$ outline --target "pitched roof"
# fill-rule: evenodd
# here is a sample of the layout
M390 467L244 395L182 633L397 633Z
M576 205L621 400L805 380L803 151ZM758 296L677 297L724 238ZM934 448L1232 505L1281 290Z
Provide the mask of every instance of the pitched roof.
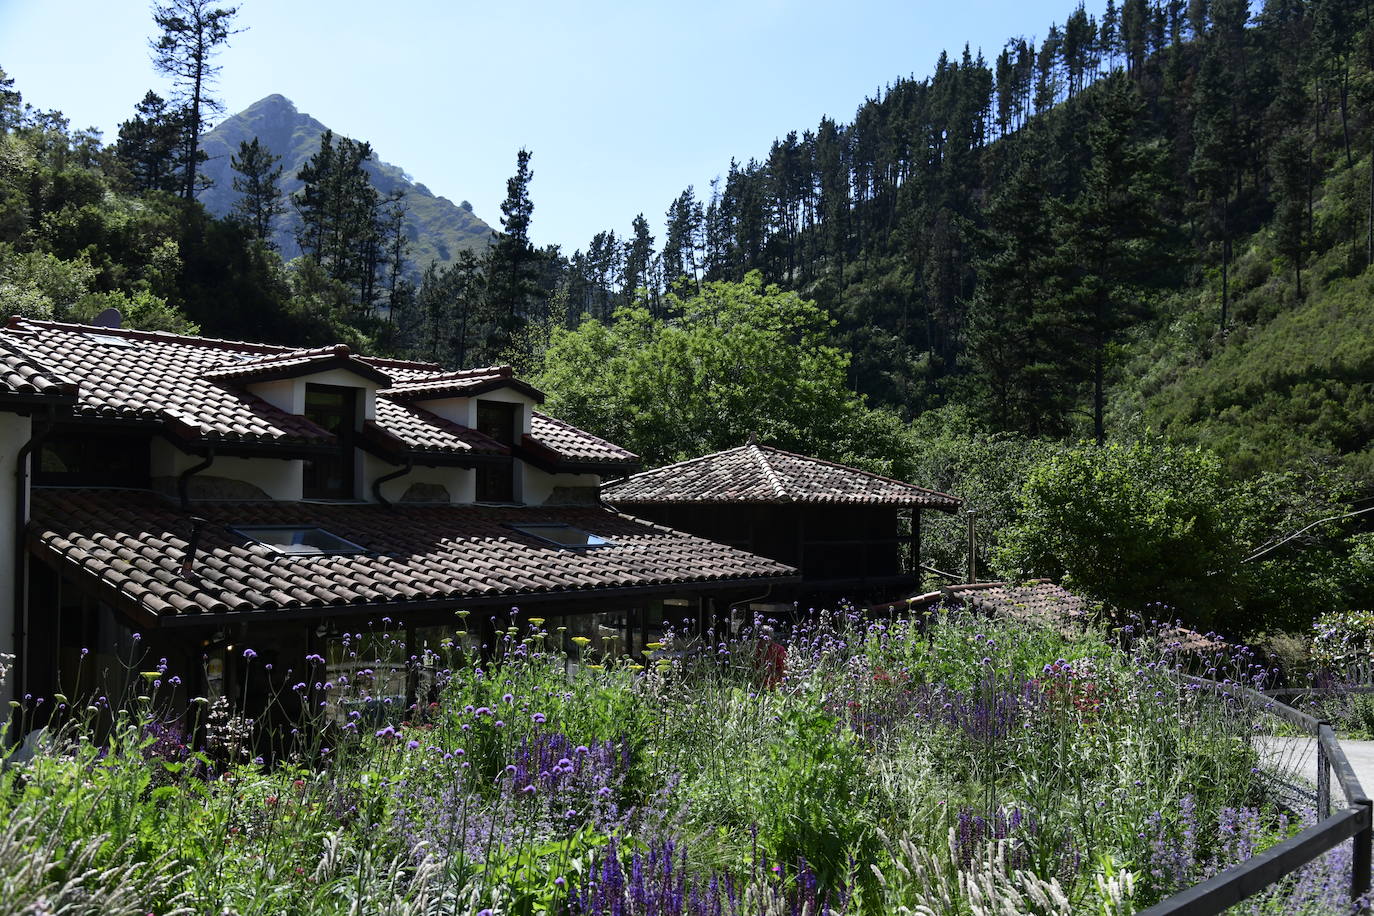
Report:
M78 391L77 384L61 377L51 370L41 365L12 342L0 337L0 395L10 398L74 402Z
M850 467L765 446L751 444L644 472L602 488L605 499L619 505L676 503L784 503L871 504L924 507L953 511L961 504L956 497Z
M639 465L640 457L621 447L573 426L563 421L536 411L531 411L531 438L538 445L547 449L563 462L584 463L602 466L634 468Z
M406 507L403 525L394 510L370 504L259 503L197 507L207 518L189 576L180 573L191 528L186 516L151 494L131 491L36 489L29 540L37 555L95 589L107 600L155 622L190 621L210 615L237 613L266 615L384 606L399 609L586 596L628 589L679 589L707 583L752 585L796 577L796 570L771 560L594 507L520 508L415 505ZM361 547L365 554L287 556L236 533L230 527L261 525L318 526ZM613 545L581 550L558 547L510 527L529 523L566 524L609 539Z
M543 395L514 377L509 367L447 372L437 364L361 357L342 345L305 349L184 335L12 318L0 335L0 400L49 397L76 401L71 410L78 417L131 421L158 426L190 445L255 448L328 448L336 441L332 435L300 416L281 410L242 386L255 382L344 368L380 385L374 428L367 431L367 439L392 457L448 460L461 463L475 456L510 455L510 450L481 434L441 418L417 404L424 392L449 391L455 396L471 396L503 386ZM634 455L580 431L537 421L528 443L537 453L550 455L561 470L596 469L607 464L637 465Z
M417 459L482 455L505 456L510 454L510 449L473 428L465 427L411 405L396 403L385 397L379 397L376 402L377 422L368 424L365 435L379 446L383 452L394 452L403 457L408 453Z
M391 377L374 366L353 355L350 349L343 343L329 347L291 350L287 352L248 357L206 370L201 376L214 381L253 382L292 377L341 367L385 388L393 383Z
M515 377L511 366L499 366L442 373L397 383L388 389L387 396L399 401L415 401L472 396L501 388L512 388L525 394L541 404L544 399L544 393Z

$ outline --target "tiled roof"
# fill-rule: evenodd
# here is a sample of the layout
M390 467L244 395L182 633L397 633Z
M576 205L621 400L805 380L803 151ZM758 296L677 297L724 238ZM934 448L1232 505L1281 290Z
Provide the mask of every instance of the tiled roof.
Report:
M1080 627L1090 619L1091 607L1087 600L1048 580L1033 580L1017 586L1002 582L950 586L943 591L946 597L962 600L972 606L988 613L1045 624L1067 632Z
M117 329L16 318L0 333L0 396L37 396L38 392L77 400L72 410L79 417L116 419L158 424L185 441L210 445L328 447L335 437L300 416L287 413L241 387L244 383L307 373L340 366L383 385L376 402L377 421L369 436L394 452L457 457L510 452L479 433L443 419L415 404L426 392L447 391L467 397L497 387L514 387L542 398L537 391L515 378L508 366L448 373L436 364L360 357L343 346L303 349L156 332ZM576 470L577 465L636 464L638 460L628 452L564 424L536 422L533 445L553 456L561 468Z
M562 461L606 465L639 466L639 456L619 446L570 425L563 421L536 411L531 411L531 438L557 455Z
M328 445L334 437L303 418L287 413L252 395L200 377L206 370L224 364L226 353L243 350L226 342L164 334L133 334L112 329L20 320L2 335L43 365L81 385L75 412L80 416L168 423L174 431L188 439L214 442Z
M374 504L259 503L197 507L207 519L189 577L180 574L191 526L187 517L153 495L131 491L35 489L29 541L38 554L77 579L102 587L105 597L149 618L183 618L225 613L284 612L380 605L402 609L438 602L518 601L531 598L587 596L610 590L737 582L746 586L795 576L794 569L755 555L593 507L513 508L467 506L407 506L402 524L396 511ZM282 555L231 531L229 527L256 525L318 526L367 550L361 555ZM565 523L611 540L614 545L581 550L557 547L515 531L511 524Z
M11 341L0 338L0 395L16 397L73 401L78 391L78 385L61 377L46 367L41 365Z
M295 350L246 358L206 370L201 376L214 381L231 381L244 382L281 378L322 371L332 368L345 368L384 387L392 384L391 377L374 366L353 355L347 345L340 344L330 347Z
M401 452L409 451L417 456L427 455L465 456L470 455L510 455L510 449L473 428L464 427L411 405L397 403L380 396L376 402L376 423L367 431L379 437L378 442L383 448Z
M712 503L795 503L876 504L924 507L954 511L961 502L955 497L857 469L764 446L752 444L643 472L603 488L604 497L613 504Z
M545 399L542 392L514 376L511 366L500 366L456 371L431 375L397 383L387 389L387 396L399 401L414 401L471 396L499 388L508 387L521 391L537 402L541 402Z

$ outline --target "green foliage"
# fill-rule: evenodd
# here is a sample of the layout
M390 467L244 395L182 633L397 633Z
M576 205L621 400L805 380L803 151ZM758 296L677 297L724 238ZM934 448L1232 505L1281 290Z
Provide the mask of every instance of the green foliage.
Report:
M657 321L644 306L618 311L611 325L586 317L576 330L555 332L535 383L549 394L548 409L573 423L627 446L652 466L741 445L752 435L762 442L827 458L863 450L865 443L846 439L846 425L865 421L865 406L846 387L847 356L827 342L832 322L812 304L751 274L739 283L709 282L698 295L667 294L665 308L677 317L671 322Z
M1203 451L1149 439L1126 445L1080 446L1050 458L1030 473L1022 492L1020 517L1004 537L999 562L1023 575L1043 575L1061 580L1119 608L1140 611L1163 604L1154 614L1182 613L1192 623L1207 626L1235 625L1239 597L1236 577L1244 549L1226 494L1227 483L1219 460Z

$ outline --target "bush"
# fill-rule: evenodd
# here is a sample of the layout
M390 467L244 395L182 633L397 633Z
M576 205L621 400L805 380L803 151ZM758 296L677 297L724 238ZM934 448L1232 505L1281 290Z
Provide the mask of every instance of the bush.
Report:
M1129 444L1081 445L1049 458L1032 469L1021 492L1019 517L1006 534L997 561L1020 576L1049 576L1121 609L1140 610L1162 604L1200 626L1234 626L1239 624L1240 595L1236 578L1245 551L1228 496L1228 485L1219 460L1208 452L1151 438Z

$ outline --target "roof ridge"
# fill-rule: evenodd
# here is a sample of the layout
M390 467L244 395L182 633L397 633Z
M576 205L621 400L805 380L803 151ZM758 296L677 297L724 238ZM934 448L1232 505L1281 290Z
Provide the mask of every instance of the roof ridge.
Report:
M239 350L266 354L288 352L299 348L285 345L261 343L239 340L126 328L110 328L86 324L29 318L16 315L10 317L4 329L20 330L24 324L84 334L96 334L152 341L175 342L231 350Z
M443 382L488 377L509 377L514 378L513 368L509 366L494 366L488 367L444 371L407 380L397 385L414 386L428 386Z
M639 472L617 481L612 486L618 487L638 478L659 474L674 468L680 468L710 459L714 459L734 452L738 452L748 447L747 445L698 456Z
M947 493L863 469L815 457L792 452L773 446L763 445L754 447L812 463L821 464L847 472L858 474L877 480L919 490L923 492L961 502L959 498Z
M357 357L346 344L339 343L320 347L297 348L281 352L264 354L216 368L244 368L252 366L260 366L299 358L317 356L352 356Z
M768 483L775 495L780 501L789 502L794 501L794 497L783 484L776 471L771 465L760 446L755 443L750 443L747 447L759 465Z

